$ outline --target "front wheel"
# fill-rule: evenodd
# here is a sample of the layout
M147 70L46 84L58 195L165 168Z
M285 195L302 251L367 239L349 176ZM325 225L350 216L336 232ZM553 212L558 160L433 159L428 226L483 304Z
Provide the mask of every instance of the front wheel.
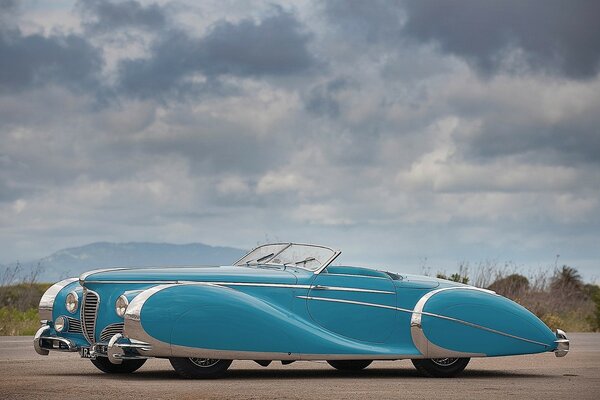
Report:
M223 376L226 371L231 364L233 360L225 360L202 358L169 358L170 362L177 374L184 378L191 379L211 379Z
M327 361L331 366L338 370L343 371L358 371L363 369L369 366L372 362L372 360L331 360Z
M423 375L429 377L444 378L455 377L463 371L469 362L471 358L439 358L437 359L412 359L411 361L419 372Z
M146 359L132 360L123 360L121 364L115 364L111 363L107 357L98 357L95 359L91 359L91 362L100 370L106 373L117 374L122 374L131 373L135 371L141 367L146 361Z

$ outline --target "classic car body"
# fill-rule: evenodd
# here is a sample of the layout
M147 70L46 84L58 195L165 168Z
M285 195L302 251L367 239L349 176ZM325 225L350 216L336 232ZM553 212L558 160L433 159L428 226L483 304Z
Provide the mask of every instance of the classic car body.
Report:
M254 360L264 366L273 361L326 360L339 369L362 369L373 360L410 359L423 374L433 376L452 376L462 371L470 358L553 352L559 357L568 354L569 342L563 331L553 332L538 318L520 305L491 291L431 277L391 273L358 267L330 265L340 253L324 246L279 243L258 246L232 266L206 267L120 268L93 271L60 282L49 288L40 301L41 326L34 339L34 347L39 354L46 355L51 351L73 351L91 359L97 367L106 372L133 372L149 357L169 358L178 373L186 377L211 377L221 375L233 360Z

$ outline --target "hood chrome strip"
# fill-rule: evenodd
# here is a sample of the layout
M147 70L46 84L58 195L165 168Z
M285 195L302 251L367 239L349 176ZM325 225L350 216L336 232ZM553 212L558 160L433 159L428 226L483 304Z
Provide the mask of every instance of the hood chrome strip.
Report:
M236 282L214 281L201 281L179 280L105 280L97 280L95 281L86 281L85 284L210 284L220 286L231 286L254 287L284 288L297 289L309 289L353 292L391 294L395 294L395 292L372 289L367 289L347 287L325 286L314 285L292 284L269 283L249 282Z
M105 272L121 270L129 269L131 268L119 267L115 267L111 268L106 268L93 270L86 272L82 273L79 277L80 284L84 284L83 283L87 277L93 274Z

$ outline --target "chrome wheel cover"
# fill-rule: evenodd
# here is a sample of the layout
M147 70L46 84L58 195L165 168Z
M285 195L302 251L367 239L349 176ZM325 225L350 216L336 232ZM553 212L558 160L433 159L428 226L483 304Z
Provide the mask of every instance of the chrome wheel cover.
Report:
M195 366L203 368L207 368L211 367L215 365L220 361L219 359L199 358L189 358L189 359Z
M438 358L436 359L431 359L432 362L437 365L443 367L448 367L456 363L459 359L457 358Z

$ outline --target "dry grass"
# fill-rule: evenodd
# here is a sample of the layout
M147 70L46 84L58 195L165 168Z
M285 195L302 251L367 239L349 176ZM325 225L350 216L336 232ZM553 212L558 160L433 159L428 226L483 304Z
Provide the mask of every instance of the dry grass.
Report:
M5 268L0 275L0 335L33 335L40 325L38 314L38 305L42 295L52 284L47 283L36 283L37 277L41 271L40 267L31 271L24 271L18 263L14 266Z
M514 263L499 264L495 262L487 261L471 266L467 261L459 264L458 272L452 274L438 273L438 277L446 277L457 282L468 283L478 287L487 288L513 300L531 311L545 322L552 329L560 328L567 331L587 332L592 331L600 331L600 286L589 284L585 284L576 270L567 266L558 267L556 264L546 268L523 272L524 268Z
M532 270L523 273L524 268L513 263L500 264L488 261L472 266L464 262L459 265L458 272L452 274L438 273L438 276L484 288L488 288L519 303L537 315L552 329L560 328L564 330L581 332L600 331L600 287L583 283L576 270L567 267L559 268L555 265L551 268ZM11 269L6 269L0 277L0 335L32 335L39 326L37 307L41 296L51 284L35 282L40 270L24 274L18 264Z

